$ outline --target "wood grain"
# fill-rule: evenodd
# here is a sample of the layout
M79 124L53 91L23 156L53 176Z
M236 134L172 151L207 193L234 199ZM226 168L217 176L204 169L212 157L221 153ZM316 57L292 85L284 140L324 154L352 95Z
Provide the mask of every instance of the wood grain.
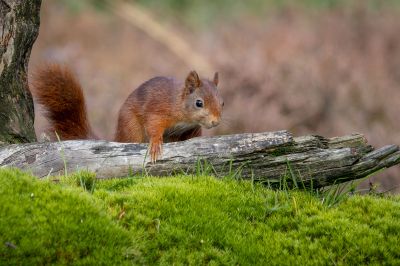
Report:
M252 133L211 137L200 137L181 142L167 143L163 145L163 153L161 159L153 165L147 155L148 144L122 143L86 140L8 145L0 148L0 167L15 167L28 171L41 178L51 175L60 175L65 173L65 164L68 174L83 169L95 172L99 178L125 177L134 174L147 174L159 176L167 176L176 173L196 173L200 165L208 165L215 176L226 176L236 172L238 177L273 184L278 183L283 176L289 177L288 182L293 176L298 181L302 180L304 185L318 187L330 185L364 177L381 169L390 167L400 163L400 153L398 145L388 145L376 150L368 144L365 138L360 134L331 138L326 138L319 136L308 136L294 137L287 131Z

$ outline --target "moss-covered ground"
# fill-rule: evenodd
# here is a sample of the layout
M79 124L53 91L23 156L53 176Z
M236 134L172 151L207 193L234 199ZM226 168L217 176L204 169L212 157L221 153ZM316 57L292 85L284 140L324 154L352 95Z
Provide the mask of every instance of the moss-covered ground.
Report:
M342 265L379 264L400 265L400 197L354 196L345 198L333 207L329 207L318 197L309 192L291 191L274 191L247 181L221 180L204 176L178 176L169 178L133 177L127 179L91 182L89 174L61 178L58 182L47 180L38 180L27 174L14 170L0 170L0 265L80 264L91 265L152 265L157 264L166 265L179 264L200 265L206 264L217 265Z

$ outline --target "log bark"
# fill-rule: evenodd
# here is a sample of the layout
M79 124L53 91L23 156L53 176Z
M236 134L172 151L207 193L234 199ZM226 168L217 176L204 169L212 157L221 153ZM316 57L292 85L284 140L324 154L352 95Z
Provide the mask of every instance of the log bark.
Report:
M35 134L33 125L34 117L33 101L28 87L27 72L28 62L32 46L38 34L40 20L39 15L41 0L0 0L0 126L0 143L18 143L35 141Z
M38 143L11 145L0 148L0 167L15 167L28 171L41 178L51 175L60 175L84 169L95 172L98 178L126 177L135 174L147 174L161 176L166 176L176 173L196 174L201 169L207 173L222 176L232 175L238 178L251 179L262 182L268 182L273 185L279 183L284 176L288 182L302 182L305 186L322 187L364 177L377 171L400 163L400 153L398 145L390 145L374 150L360 134L331 138L326 138L319 136L310 136L294 137L286 131L193 138L187 141L163 144L163 157L154 164L150 163L147 153L148 144L130 144L102 141L92 141L88 140Z

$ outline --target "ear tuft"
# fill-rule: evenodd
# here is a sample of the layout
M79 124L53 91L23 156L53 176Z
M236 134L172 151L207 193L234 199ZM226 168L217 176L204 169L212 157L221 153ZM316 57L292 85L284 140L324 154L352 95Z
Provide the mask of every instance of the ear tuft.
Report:
M219 75L218 72L215 72L214 76L213 81L216 86L218 86L219 79Z
M201 81L196 71L191 71L188 75L186 79L185 84L187 88L197 88L201 86Z

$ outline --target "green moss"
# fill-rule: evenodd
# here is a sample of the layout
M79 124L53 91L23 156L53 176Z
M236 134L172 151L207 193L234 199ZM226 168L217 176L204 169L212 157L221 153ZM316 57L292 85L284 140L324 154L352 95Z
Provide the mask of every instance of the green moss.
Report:
M111 220L100 202L86 193L79 189L68 187L61 187L46 181L38 181L27 175L17 171L1 170L0 177L0 264L19 265L39 265L56 263L65 264L104 264L110 261L114 261L118 264L126 259L124 252L131 249L132 242L128 233Z
M87 171L78 171L70 176L69 179L70 179L75 182L76 185L81 187L85 190L89 192L93 192L95 188L96 182L96 177L95 173Z
M354 196L342 201L332 208L328 208L319 199L307 192L276 192L246 181L220 180L209 177L178 176L171 178L144 178L138 177L119 180L98 181L90 194L69 179L53 184L48 181L38 181L16 171L2 170L0 174L0 190L1 208L0 241L12 243L18 248L0 246L0 261L23 264L60 262L65 263L92 263L94 258L98 259L96 264L118 264L122 262L151 265L156 264L173 264L256 265L267 264L293 265L316 264L400 264L399 240L400 236L400 197L380 198L369 196Z

